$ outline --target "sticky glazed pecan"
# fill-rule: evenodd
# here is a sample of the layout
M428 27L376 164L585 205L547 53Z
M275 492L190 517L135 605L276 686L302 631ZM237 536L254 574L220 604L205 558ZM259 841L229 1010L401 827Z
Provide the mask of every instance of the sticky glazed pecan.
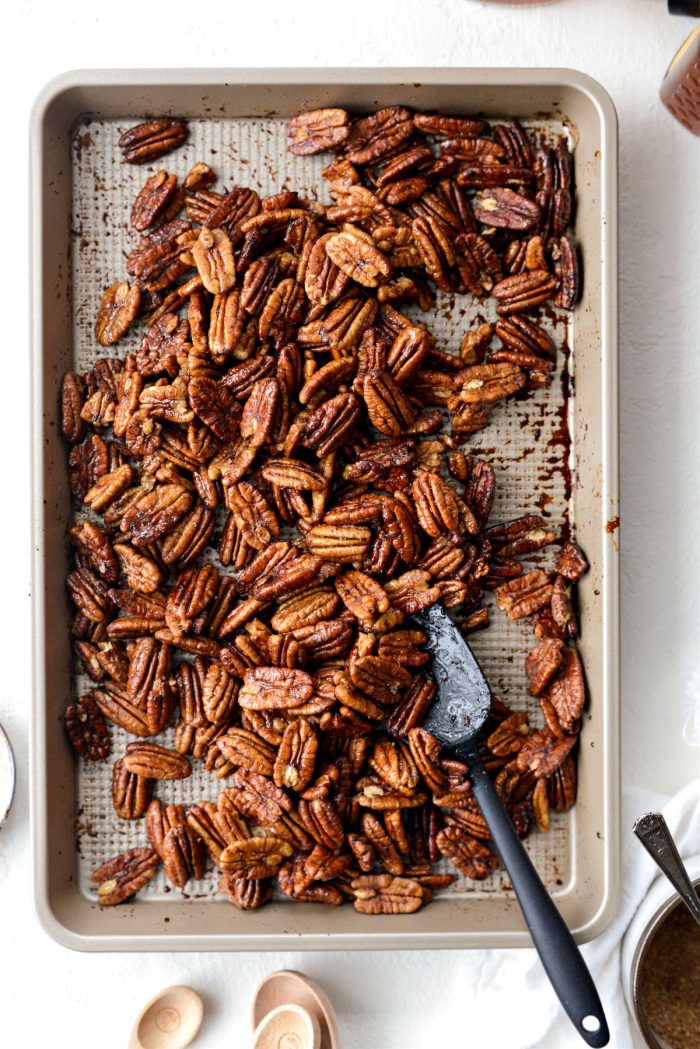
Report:
M140 234L103 298L94 327L98 345L113 346L129 332L131 351L66 375L60 394L60 426L69 450L69 488L79 514L69 533L73 563L67 581L76 656L94 687L65 710L67 736L82 759L105 760L113 724L132 737L112 765L112 800L119 819L143 821L152 848L133 849L94 872L101 904L117 904L145 885L161 862L172 886L181 889L212 865L221 872L220 890L241 911L263 906L277 888L289 899L337 906L348 901L364 914L412 913L453 880L430 867L446 857L467 879L488 878L497 862L464 765L448 758L421 724L437 694L424 634L410 617L440 600L466 634L488 626L492 602L521 630L535 629L523 679L540 710L539 722L497 700L482 746L484 760L520 834L546 829L576 798L575 750L586 694L583 668L576 647L576 583L589 566L567 531L553 567L546 558L558 535L547 510L489 524L499 480L492 462L464 446L498 414L552 380L559 351L546 326L547 310L574 308L580 282L578 251L569 225L574 209L571 158L565 142L550 143L520 125L392 107L363 115L332 107L294 116L287 124L290 151L301 158L329 151L324 204L289 185L267 198L243 184L217 189L217 172L202 160L182 180L155 165L132 204L131 227ZM118 141L126 163L149 163L187 141L187 125L166 116L131 128ZM443 296L473 296L492 317L460 333L458 346L439 347L425 311ZM196 767L208 774L217 792L188 806L169 803Z

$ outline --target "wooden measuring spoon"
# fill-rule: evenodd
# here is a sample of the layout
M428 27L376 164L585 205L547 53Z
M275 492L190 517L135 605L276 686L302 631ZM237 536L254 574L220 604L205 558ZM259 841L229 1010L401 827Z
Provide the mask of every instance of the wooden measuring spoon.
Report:
M315 1015L294 1002L279 1005L264 1016L255 1030L253 1041L253 1049L320 1049L321 1045L320 1025Z
M318 1043L311 1043L316 1049L340 1049L340 1045L336 1018L332 1004L323 990L314 982L299 972L287 970L272 973L259 985L253 1004L253 1026L256 1032L266 1017L280 1006L290 1006L290 1003L299 1006L314 1018L318 1025L320 1036ZM280 1049L308 1049L303 1042L299 1047L291 1040L288 1046L283 1043ZM266 1044L260 1045L255 1041L255 1049L267 1049Z
M203 1004L199 995L191 988L184 986L174 986L161 991L150 1000L140 1013L133 1027L128 1049L185 1049L194 1039L199 1031L203 1014Z

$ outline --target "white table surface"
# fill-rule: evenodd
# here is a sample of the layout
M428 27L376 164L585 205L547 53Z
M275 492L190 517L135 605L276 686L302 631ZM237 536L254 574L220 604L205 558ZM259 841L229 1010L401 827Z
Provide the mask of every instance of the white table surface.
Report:
M623 783L671 794L699 772L700 616L696 613L700 572L697 515L700 474L700 321L698 289L700 143L669 118L657 97L666 64L694 22L667 16L665 0L564 0L552 7L516 9L466 0L360 0L344 3L265 0L207 3L77 0L25 0L3 7L2 118L3 284L3 394L0 424L6 482L0 528L2 557L0 717L14 744L20 772L14 809L0 836L0 1044L7 1047L125 1047L132 1015L152 992L171 983L187 982L204 991L207 1018L197 1043L203 1049L246 1048L252 992L262 975L281 967L297 967L323 982L336 1003L347 1049L433 1049L437 1015L446 1045L468 1045L468 1019L460 1010L460 953L454 952L365 954L79 955L54 945L38 927L31 907L27 787L29 620L26 321L26 131L29 108L43 81L66 69L95 66L551 65L576 67L596 77L612 95L620 117L621 387L623 530Z

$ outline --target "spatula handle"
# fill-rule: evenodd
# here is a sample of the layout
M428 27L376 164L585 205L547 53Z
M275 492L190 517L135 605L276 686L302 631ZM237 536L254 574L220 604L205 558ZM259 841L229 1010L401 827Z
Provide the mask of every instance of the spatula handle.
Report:
M481 761L476 746L468 745L460 755L468 762L474 795L492 835L495 846L509 876L545 971L564 1009L584 1041L595 1049L608 1045L609 1033L601 1003L589 970L571 934L548 893L521 843L497 792Z

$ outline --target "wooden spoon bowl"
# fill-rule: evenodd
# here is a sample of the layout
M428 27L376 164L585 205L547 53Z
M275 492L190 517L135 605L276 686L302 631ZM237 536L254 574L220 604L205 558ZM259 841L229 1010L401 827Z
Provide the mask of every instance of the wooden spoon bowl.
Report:
M321 1045L320 1025L315 1015L296 1003L280 1004L264 1016L255 1031L253 1042L253 1049L320 1049Z
M291 970L285 970L272 973L259 985L253 1004L253 1024L256 1034L266 1017L281 1006L290 1007L290 1003L300 1007L313 1017L318 1025L320 1036L318 1043L312 1043L315 1049L340 1049L338 1030L333 1006L322 988L301 973ZM282 1044L278 1049L298 1049L293 1043L289 1045ZM267 1046L260 1046L254 1041L255 1049L267 1049Z
M199 1031L203 1014L203 1005L200 996L191 988L184 986L175 986L161 991L149 1001L139 1015L134 1025L128 1049L183 1049L191 1043Z

